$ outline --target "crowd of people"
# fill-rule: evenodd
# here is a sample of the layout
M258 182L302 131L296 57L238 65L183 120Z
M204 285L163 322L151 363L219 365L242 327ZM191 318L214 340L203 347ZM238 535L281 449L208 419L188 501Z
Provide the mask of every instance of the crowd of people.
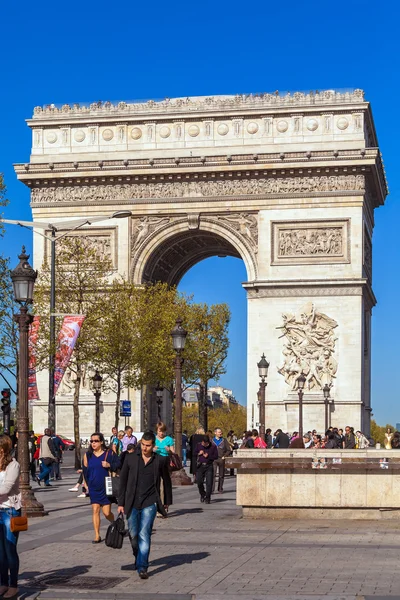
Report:
M117 514L126 516L128 533L135 561L135 567L141 579L148 579L149 557L154 520L158 516L166 518L172 501L171 458L175 452L175 441L167 432L166 424L159 422L155 431L145 431L138 442L130 425L121 430L113 428L108 445L102 432L94 432L90 438L89 448L84 454L77 484L69 491L77 491L82 484L82 495L90 498L94 535L93 544L101 544L100 526L101 512L110 524L115 518L112 508L112 502L117 503ZM190 438L184 430L182 437L182 455L184 467L190 460L190 472L199 490L200 502L210 504L213 492L223 493L225 474L225 460L236 449L243 448L280 449L284 448L361 449L376 445L373 440L347 425L344 430L330 426L323 436L314 430L299 436L298 432L288 433L279 428L273 433L269 427L263 437L255 428L237 437L231 429L224 438L222 429L218 427L212 432L199 427ZM17 549L18 533L13 531L13 518L21 515L21 495L19 490L18 433L13 440L6 435L0 435L0 596L6 599L17 598L19 562ZM36 436L30 431L29 448L31 461L30 474L35 482L49 486L51 479L61 480L60 466L64 449L62 439L47 428L42 436ZM400 434L388 428L385 437L385 449L400 448ZM107 489L106 479L111 480L111 491Z

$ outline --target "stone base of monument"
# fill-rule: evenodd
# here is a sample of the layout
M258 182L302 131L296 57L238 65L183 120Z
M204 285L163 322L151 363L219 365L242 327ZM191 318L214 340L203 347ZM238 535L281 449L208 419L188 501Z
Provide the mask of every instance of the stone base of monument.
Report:
M188 476L183 468L178 471L175 471L171 473L171 475L172 485L175 486L192 485L192 479Z
M237 505L242 506L244 517L254 518L295 519L400 519L400 452L393 450L372 449L364 450L290 450L237 450L233 456L226 460L226 468L237 468Z

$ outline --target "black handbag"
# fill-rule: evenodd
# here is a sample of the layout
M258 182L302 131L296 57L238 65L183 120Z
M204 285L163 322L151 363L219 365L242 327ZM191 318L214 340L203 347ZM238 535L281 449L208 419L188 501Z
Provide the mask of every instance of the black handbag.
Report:
M125 528L125 524L123 515L119 514L118 518L113 522L108 527L105 539L105 545L111 548L117 549L121 549L123 545L123 540L126 533Z

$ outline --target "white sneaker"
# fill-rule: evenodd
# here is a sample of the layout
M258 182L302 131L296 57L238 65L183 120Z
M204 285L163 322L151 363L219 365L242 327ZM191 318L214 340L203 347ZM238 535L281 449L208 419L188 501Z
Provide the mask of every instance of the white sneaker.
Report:
M79 487L74 487L72 488L71 488L67 491L72 492L77 492L79 491Z
M86 493L81 493L81 494L76 497L78 498L84 498L86 497Z

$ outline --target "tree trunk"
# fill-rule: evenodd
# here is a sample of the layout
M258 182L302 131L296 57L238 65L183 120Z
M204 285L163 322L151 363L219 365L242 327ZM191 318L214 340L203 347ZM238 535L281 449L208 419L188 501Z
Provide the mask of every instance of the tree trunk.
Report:
M201 427L203 427L206 433L208 429L208 422L207 399L207 382L200 381L199 386L199 423Z
M120 406L121 386L121 376L119 376L117 382L116 402L115 411L115 426L118 430L119 421L120 413Z
M75 382L74 391L73 406L74 428L75 459L75 469L81 469L81 451L79 419L79 399L81 380L81 370L79 367L77 370L77 377Z

